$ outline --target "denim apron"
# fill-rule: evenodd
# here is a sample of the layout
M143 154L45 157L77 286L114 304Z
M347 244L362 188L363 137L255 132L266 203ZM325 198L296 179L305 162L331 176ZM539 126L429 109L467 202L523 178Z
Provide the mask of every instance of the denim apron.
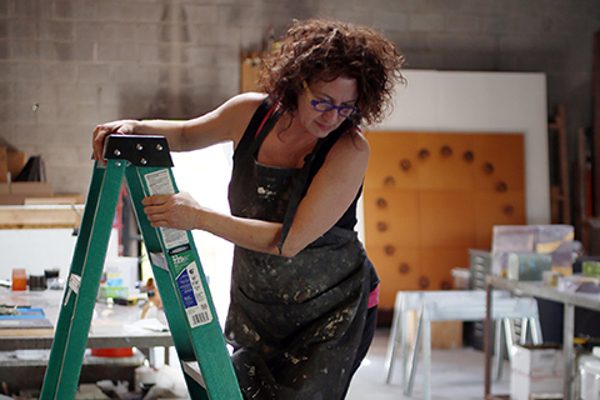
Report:
M231 302L225 328L226 339L235 349L232 358L241 389L246 399L309 400L333 400L342 398L348 386L352 367L365 325L370 278L369 263L363 247L354 231L335 226L292 258L258 252L235 246L231 286ZM336 140L349 126L345 124L317 143L312 153L306 157L302 168L281 168L262 165L255 159L260 146L278 118L277 112L265 101L256 112L235 152L232 177L229 189L229 200L232 214L237 216L283 223L280 247L289 230L298 205L304 193L312 161L328 140Z

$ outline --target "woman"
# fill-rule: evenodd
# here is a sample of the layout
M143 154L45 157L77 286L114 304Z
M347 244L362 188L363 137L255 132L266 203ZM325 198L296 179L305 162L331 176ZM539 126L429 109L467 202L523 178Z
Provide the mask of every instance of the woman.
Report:
M212 112L188 121L145 121L125 120L99 125L94 131L93 147L96 159L101 159L103 141L109 133L166 135L172 151L188 151L231 140L235 147L233 171L229 191L231 215L223 215L201 206L186 193L148 197L142 202L152 226L209 231L235 244L230 306L225 329L227 339L234 347L233 361L244 396L254 399L339 399L344 397L352 376L365 356L375 330L378 278L353 230L356 222L356 207L369 157L369 146L358 128L359 124L381 121L395 81L404 81L400 71L403 59L393 44L368 28L327 20L311 20L294 23L276 50L264 64L259 82L266 93L246 93L234 97Z

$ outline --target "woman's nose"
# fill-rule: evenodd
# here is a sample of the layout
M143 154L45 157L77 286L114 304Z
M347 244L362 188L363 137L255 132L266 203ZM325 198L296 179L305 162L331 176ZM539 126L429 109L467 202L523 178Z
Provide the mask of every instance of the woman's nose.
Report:
M323 118L327 121L332 121L337 120L338 116L338 113L336 109L333 109L323 112Z

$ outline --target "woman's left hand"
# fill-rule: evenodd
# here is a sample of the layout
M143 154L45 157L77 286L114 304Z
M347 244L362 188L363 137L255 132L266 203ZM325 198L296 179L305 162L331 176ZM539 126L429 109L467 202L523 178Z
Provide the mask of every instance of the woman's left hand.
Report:
M144 209L149 221L153 227L164 227L185 230L190 230L200 228L201 214L207 210L202 207L187 192L181 192L173 195L157 195L144 198L142 202Z

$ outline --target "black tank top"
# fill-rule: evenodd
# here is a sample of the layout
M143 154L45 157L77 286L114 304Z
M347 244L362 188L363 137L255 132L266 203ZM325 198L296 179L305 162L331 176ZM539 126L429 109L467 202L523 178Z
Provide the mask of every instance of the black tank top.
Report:
M350 121L344 121L341 126L327 136L324 143L316 153L311 165L307 181L304 188L302 198L305 195L314 177L318 172L325 160L329 151L333 146L341 135L348 134L347 131L352 128ZM245 131L235 151L241 151L249 147L255 138L256 134L274 103L268 98L259 105ZM356 213L357 203L362 191L362 184L355 198L341 217L334 225L338 227L350 230L354 230L357 222Z

